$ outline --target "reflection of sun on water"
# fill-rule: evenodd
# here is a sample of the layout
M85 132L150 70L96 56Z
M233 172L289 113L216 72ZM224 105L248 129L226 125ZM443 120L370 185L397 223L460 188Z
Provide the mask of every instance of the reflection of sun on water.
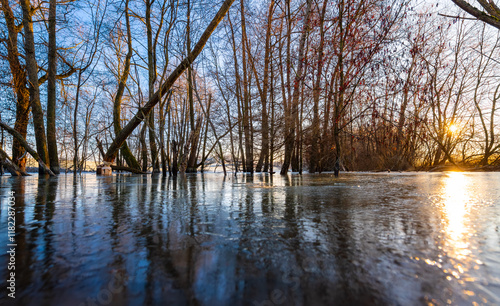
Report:
M464 237L467 233L466 223L465 225L467 210L467 203L469 199L469 195L467 191L467 180L463 173L453 172L448 174L448 178L445 180L444 193L444 212L446 220L447 221L445 230L447 235L456 248L458 248L466 246L466 237Z
M443 216L444 230L446 238L446 243L445 243L447 255L457 260L462 263L454 263L454 271L449 271L455 278L459 279L461 274L468 270L471 253L469 242L469 238L472 234L469 225L469 213L467 204L470 200L470 195L468 189L468 181L466 176L462 173L448 173L448 177L445 179L443 189L443 198L444 202L442 207L443 211Z
M476 283L477 279L470 272L472 269L477 270L482 263L479 259L475 260L472 251L474 246L470 244L470 239L474 233L474 229L471 223L471 204L473 201L473 195L470 186L471 182L465 174L457 172L450 172L443 182L442 195L443 204L442 208L444 231L445 237L444 250L452 266L451 268L447 268L443 267L443 272L450 274L445 278L450 281L454 278L458 280L458 283L465 286L462 292L462 296L468 298L477 297L476 292L466 285L468 283ZM480 300L484 303L489 303L485 297ZM474 300L471 304L478 305Z

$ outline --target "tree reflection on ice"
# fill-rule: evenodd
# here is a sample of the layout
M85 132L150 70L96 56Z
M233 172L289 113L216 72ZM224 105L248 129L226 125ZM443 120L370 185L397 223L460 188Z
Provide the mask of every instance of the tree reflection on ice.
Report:
M57 178L1 178L0 197L5 199L9 191L16 190L18 258L19 279L17 304L22 305L108 304L113 305L199 304L204 305L271 305L350 304L489 303L499 303L500 247L497 223L500 213L500 175L495 173L427 173L385 174L346 174L335 180L331 174L294 176L242 175L224 177L218 174L189 175L172 178L157 176L127 176L97 177L90 174L77 177L61 175ZM0 232L7 232L6 206L1 203ZM7 257L3 251L0 257L0 277L7 277ZM6 245L7 235L0 235L0 245Z

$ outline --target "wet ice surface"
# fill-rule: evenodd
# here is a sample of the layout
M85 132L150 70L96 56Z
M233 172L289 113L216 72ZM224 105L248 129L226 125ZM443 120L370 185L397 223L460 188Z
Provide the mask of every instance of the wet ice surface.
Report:
M352 174L348 173L335 180L331 174L294 176L241 175L224 177L218 174L180 176L176 179L146 176L128 176L98 177L89 173L74 180L71 175L48 179L0 177L0 249L0 279L7 280L7 196L12 189L16 192L17 225L16 274L16 304L21 305L284 305L381 304L386 305L455 304L500 304L500 173L456 173ZM5 297L7 284L3 280L1 302L14 303Z

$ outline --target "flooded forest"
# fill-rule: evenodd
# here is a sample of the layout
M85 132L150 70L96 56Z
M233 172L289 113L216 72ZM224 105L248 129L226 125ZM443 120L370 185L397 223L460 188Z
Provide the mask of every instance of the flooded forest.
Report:
M339 169L350 171L381 170L426 170L442 166L495 168L499 163L497 100L499 96L498 58L500 42L497 22L479 21L452 3L422 3L404 0L384 1L189 1L152 0L138 1L56 1L40 2L2 0L0 60L1 155L3 167L17 176L40 165L39 171L51 173L93 171L104 163L121 172L177 174L213 170L254 173L263 172L321 172Z
M500 10L497 1L469 0L0 0L0 278L0 305L264 305L500 305L500 119L497 102L500 98Z

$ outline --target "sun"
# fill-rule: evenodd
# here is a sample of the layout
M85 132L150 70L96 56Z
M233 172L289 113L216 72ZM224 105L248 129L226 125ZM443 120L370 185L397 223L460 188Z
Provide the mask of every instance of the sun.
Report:
M458 126L455 124L451 124L448 128L449 131L454 134L458 131Z

